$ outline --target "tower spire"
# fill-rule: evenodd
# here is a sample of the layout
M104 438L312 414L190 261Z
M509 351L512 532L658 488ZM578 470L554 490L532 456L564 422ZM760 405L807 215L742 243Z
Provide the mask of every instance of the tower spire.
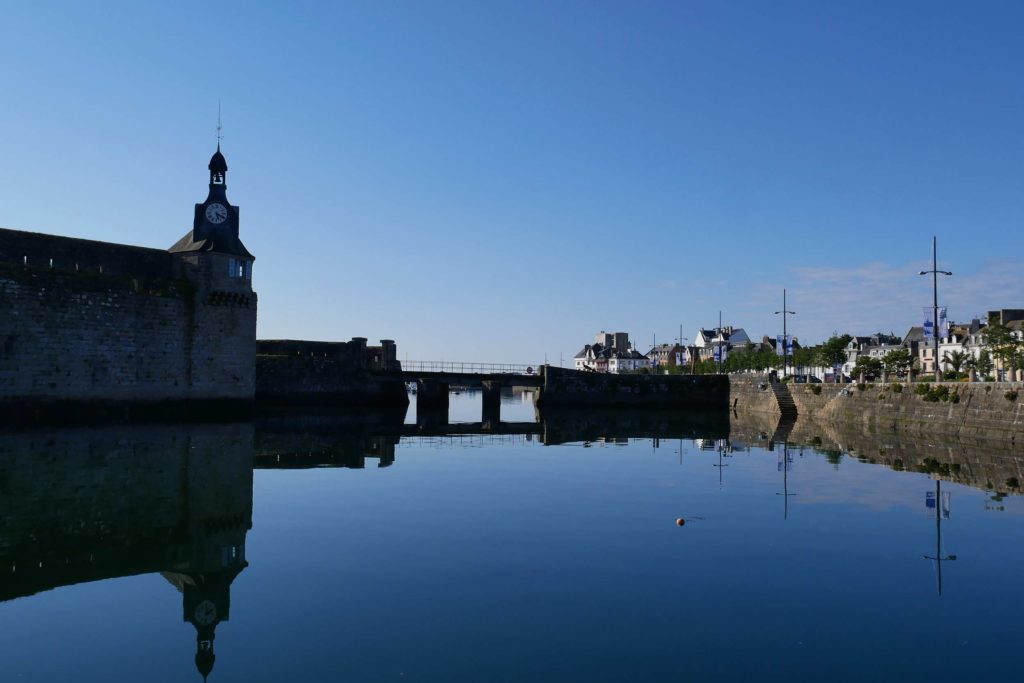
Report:
M220 143L223 138L222 132L221 115L221 101L222 100L218 99L218 120L216 130L217 148L219 152L220 149Z

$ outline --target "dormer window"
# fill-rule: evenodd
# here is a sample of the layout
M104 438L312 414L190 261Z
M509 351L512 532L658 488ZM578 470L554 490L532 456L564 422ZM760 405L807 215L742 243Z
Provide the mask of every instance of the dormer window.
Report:
M241 278L247 280L251 280L251 270L252 262L244 259L231 258L229 261L229 278Z

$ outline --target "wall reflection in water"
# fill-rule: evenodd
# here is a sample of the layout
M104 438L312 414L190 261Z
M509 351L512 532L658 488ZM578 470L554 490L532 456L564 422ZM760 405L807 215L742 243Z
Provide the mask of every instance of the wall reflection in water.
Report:
M195 665L205 680L215 664L215 628L230 617L230 591L233 580L246 568L245 537L252 524L253 426L244 424L177 427L151 426L56 430L1 436L0 446L0 601L8 601L70 584L158 572L181 594L183 618L196 628Z
M404 417L316 415L266 416L252 424L101 427L0 434L0 602L13 600L63 586L157 572L181 595L182 618L196 629L195 666L204 680L214 668L216 629L230 617L231 585L246 567L246 534L252 528L254 467L272 469L319 467L389 467L395 463L397 444L449 435L459 438L521 437L532 444L596 443L619 444L639 437L677 447L682 460L685 440L691 440L698 451L713 451L719 487L740 468L727 469L734 454L767 450L777 454L779 516L792 517L794 451L824 454L826 458L856 457L860 461L920 472L983 489L1019 494L1021 460L998 444L936 444L803 421L784 423L765 415L702 416L652 412L555 411L543 414L533 423L462 423L454 425L404 424ZM937 590L942 591L942 563L955 560L943 547L942 526L949 516L948 494L934 484L935 546L924 556L938 566Z

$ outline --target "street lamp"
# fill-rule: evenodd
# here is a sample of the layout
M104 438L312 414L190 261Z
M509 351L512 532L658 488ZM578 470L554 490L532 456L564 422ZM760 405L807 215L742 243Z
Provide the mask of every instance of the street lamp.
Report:
M952 272L937 269L937 238L933 235L933 261L931 270L920 271L919 275L926 275L931 274L933 278L933 315L932 320L934 352L934 373L935 381L941 381L941 374L939 362L939 329L938 316L937 293L937 275L940 274L951 276Z
M676 340L680 348L685 348L682 343L687 340L689 338L682 336L683 327L680 323L679 336Z
M780 311L775 311L776 316L780 314L783 316L783 344L784 370L783 374L784 376L788 375L788 346L787 323L787 315L793 315L797 312L787 310L786 301L786 290L784 287L783 294L783 309Z

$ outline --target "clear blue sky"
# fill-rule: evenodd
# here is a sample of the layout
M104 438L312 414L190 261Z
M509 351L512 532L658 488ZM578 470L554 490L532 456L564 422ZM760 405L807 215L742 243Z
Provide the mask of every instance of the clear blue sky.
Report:
M904 331L930 302L930 286L917 272L928 263L931 234L938 234L942 264L957 274L942 286L954 321L1000 306L1024 307L1024 7L1021 3L625 2L475 2L245 3L4 3L0 40L0 226L165 248L191 228L192 204L204 199L219 98L223 102L229 197L241 207L242 238L257 258L253 279L260 295L259 334L262 338L395 338L402 358L526 362L571 356L600 329L628 331L642 346L716 324L718 313L755 336L777 333L782 287L789 287L793 332L809 342L839 332Z

